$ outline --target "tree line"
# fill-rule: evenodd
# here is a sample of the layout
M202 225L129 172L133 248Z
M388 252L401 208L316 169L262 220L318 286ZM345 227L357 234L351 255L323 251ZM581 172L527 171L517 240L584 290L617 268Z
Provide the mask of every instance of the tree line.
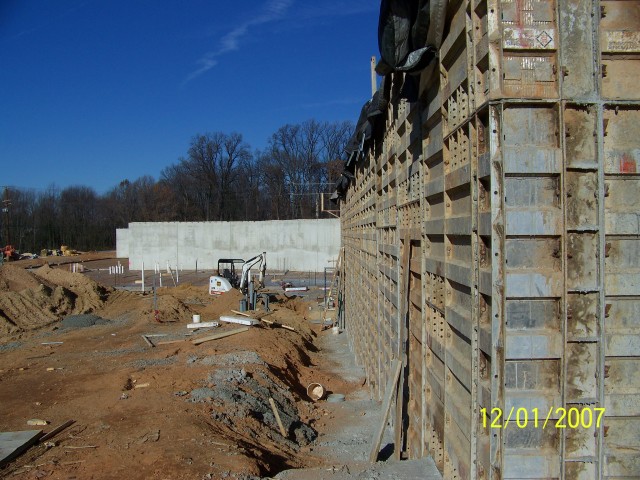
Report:
M192 138L185 156L161 171L158 180L146 175L131 181L126 179L103 194L98 194L92 187L76 185L63 188L52 186L44 190L5 187L4 192L0 246L11 244L19 251L38 253L43 249L58 249L62 244L81 251L115 248L115 229L127 227L129 222L190 221L243 221L323 218L328 215L321 211L320 194L329 194L342 171L342 155L354 128L351 122L321 122L309 120L302 123L282 126L271 136L265 149L253 151L240 134L217 132L198 134Z

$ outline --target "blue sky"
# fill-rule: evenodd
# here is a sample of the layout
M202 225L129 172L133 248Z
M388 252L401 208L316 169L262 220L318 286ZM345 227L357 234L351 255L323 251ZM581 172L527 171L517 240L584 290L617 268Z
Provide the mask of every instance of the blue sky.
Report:
M312 118L331 121L357 120L361 105L371 96L369 58L377 53L377 22L379 2L371 0L249 0L233 2L201 0L0 0L0 185L40 189L55 186L87 185L102 194L125 178L132 180L145 174L158 178L160 171L186 154L192 135L216 131L241 133L252 148L264 148L270 135L282 125Z

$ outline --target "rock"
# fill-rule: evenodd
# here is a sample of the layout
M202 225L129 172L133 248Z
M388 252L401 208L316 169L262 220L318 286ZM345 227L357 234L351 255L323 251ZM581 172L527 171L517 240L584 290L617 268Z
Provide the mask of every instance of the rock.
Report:
M39 426L48 425L50 422L40 419L31 419L27 421L27 425L34 426Z

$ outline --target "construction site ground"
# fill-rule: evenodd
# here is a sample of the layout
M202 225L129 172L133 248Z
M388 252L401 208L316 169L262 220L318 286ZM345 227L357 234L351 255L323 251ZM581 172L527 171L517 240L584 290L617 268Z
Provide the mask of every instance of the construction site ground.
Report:
M112 252L71 257L50 257L6 264L0 268L0 431L50 430L72 419L76 422L45 442L39 442L0 469L0 477L64 479L157 479L278 478L369 478L373 467L378 478L409 478L396 469L409 467L412 462L367 464L374 429L380 424L380 403L370 400L364 374L354 363L345 335L322 329L323 290L315 287L299 295L285 295L279 287L281 280L300 285L313 282L311 273L271 275L266 285L271 295L271 311L263 322L235 335L198 344L191 340L238 329L241 325L220 323L220 315L235 315L242 294L235 290L218 297L207 294L208 272L165 272L161 289L159 274L146 274L157 286L155 295L149 288L142 292L140 271L113 276L108 269L118 263ZM196 313L203 322L218 321L221 326L201 332L186 328ZM307 394L307 385L319 382L326 390L325 398L315 403ZM432 466L424 460L415 466L423 479ZM327 402L326 396L333 393L345 395L345 402ZM28 426L28 420L45 420L46 426ZM272 406L279 414L285 435L281 431ZM251 312L256 319L267 314L261 310ZM384 468L392 468L393 477L384 477Z

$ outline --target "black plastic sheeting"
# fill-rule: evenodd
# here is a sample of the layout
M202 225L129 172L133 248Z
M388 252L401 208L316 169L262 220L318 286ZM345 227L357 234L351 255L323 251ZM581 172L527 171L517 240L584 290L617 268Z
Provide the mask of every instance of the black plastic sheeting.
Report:
M376 69L379 74L384 75L394 72L401 72L414 73L423 70L435 59L436 47L428 44L427 39L430 23L430 0L381 0L378 30L378 42L381 58Z
M384 77L380 86L371 100L367 101L362 108L354 133L345 150L346 158L343 172L336 184L331 199L335 204L344 197L354 176L355 165L364 158L371 145L371 139L381 136L384 131L385 115L390 98L391 75L395 73L403 74L403 82L399 95L411 102L416 101L418 96L418 75L426 69L433 68L442 37L444 20L446 9L446 0L381 0L378 30L378 42L381 58L376 67L376 72Z

